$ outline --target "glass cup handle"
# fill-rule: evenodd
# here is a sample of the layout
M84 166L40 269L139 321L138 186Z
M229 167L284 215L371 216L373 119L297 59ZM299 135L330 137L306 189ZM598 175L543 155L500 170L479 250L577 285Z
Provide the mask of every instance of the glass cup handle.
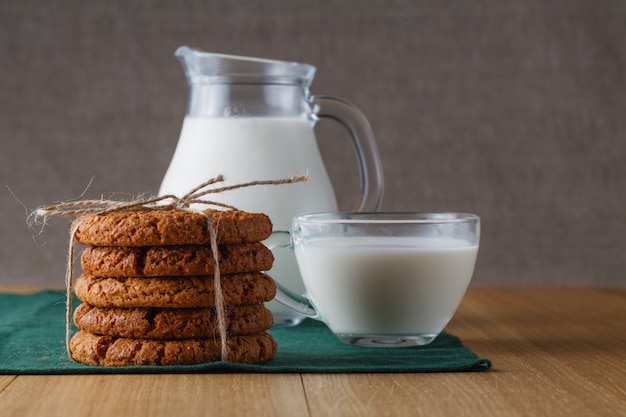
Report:
M382 202L384 181L382 166L374 135L370 125L363 113L356 106L345 100L331 96L312 96L312 102L317 117L332 119L342 124L349 131L359 164L360 184L361 191L360 196L354 207L354 211L378 211Z
M275 280L276 292L275 300L289 308L301 314L310 318L321 320L317 311L313 308L308 299L289 290ZM285 248L293 250L293 245L290 232L288 231L274 231L269 239L265 241L266 246L272 251L276 248Z

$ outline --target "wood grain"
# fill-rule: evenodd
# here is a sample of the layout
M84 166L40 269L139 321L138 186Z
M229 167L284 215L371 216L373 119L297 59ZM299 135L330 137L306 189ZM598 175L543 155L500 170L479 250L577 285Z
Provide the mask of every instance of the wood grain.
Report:
M465 344L494 362L494 371L479 374L367 375L304 375L303 379L313 417L334 415L353 416L396 416L432 413L442 416L521 416L534 415L567 416L603 415L626 416L626 336L624 291L609 292L580 289L481 289L471 290L448 329L461 337Z
M17 376L11 375L0 375L0 393L4 390L6 386L8 386L16 377Z
M307 414L307 406L299 375L238 374L216 375L95 375L43 376L20 376L0 394L0 402L3 416L68 416L111 416L158 417L215 415L232 416L298 416Z
M389 374L302 374L116 375L33 376L0 376L0 413L2 417L25 416L79 416L96 415L100 417L184 415L190 417L203 415L252 416L404 416L427 415L450 416L626 416L626 288L606 289L556 288L529 289L515 288L471 288L447 329L479 355L491 359L494 365L492 371L479 373Z

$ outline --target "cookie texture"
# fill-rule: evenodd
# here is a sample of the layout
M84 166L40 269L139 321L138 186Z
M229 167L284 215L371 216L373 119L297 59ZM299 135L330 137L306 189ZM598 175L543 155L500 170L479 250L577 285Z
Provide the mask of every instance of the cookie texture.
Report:
M113 336L98 335L82 331L73 336L70 342L70 350L74 359L80 362L91 365L114 366L145 366L186 365L213 362L221 360L221 342L217 339L154 340L150 339L118 338ZM263 332L255 335L239 336L228 339L228 345L230 352L228 361L232 362L249 364L265 362L274 356L277 349L276 342L270 334Z
M212 219L212 224L216 231L218 243L241 243L261 241L269 237L272 231L272 223L267 215L260 213L252 213L236 210L221 211L217 210L205 210L203 214L198 212L178 210L132 210L130 211L117 211L104 214L89 214L78 217L72 225L79 225L75 235L76 242L87 245L104 246L151 246L174 245L199 245L208 244L210 240L207 224L208 218Z
M79 329L95 334L144 339L214 339L219 337L216 311L212 308L167 309L161 308L100 308L83 303L74 311L74 323ZM230 306L226 308L226 319L227 335L232 336L255 334L269 329L273 321L271 312L261 304L246 306Z
M236 211L208 210L204 212L177 210L138 209L80 216L73 224L75 242L86 246L81 255L82 274L74 284L74 293L83 302L74 311L73 322L80 329L69 342L72 357L82 363L101 366L188 365L224 360L242 363L260 363L271 359L277 351L276 342L267 331L273 323L272 313L262 304L275 298L276 287L272 278L262 272L271 269L274 260L273 253L261 242L272 234L272 223L265 214ZM225 326L220 333L216 306L215 256L218 257L221 289L219 296L225 307L219 312ZM211 245L209 231L216 230L217 244ZM222 342L228 344L228 358L223 358Z
M103 278L83 273L76 281L74 288L75 293L80 300L97 307L142 307L187 308L215 307L214 281L212 276L181 277L145 277ZM224 302L228 305L252 305L272 300L276 292L275 282L266 274L259 272L237 274L221 275L221 285Z
M205 245L188 245L184 246L126 247L112 247L90 246L84 249L81 256L81 265L83 272L101 277L178 276L214 275L214 265L212 248ZM260 242L250 243L219 245L218 250L219 265L221 274L227 274L258 271L265 271L271 269L274 259L272 252Z

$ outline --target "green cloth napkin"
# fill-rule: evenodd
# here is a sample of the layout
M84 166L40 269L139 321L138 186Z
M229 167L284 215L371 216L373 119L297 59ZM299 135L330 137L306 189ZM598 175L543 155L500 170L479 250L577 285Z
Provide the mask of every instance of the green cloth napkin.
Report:
M445 332L429 345L420 347L389 349L355 347L344 344L337 339L323 323L308 319L296 327L273 328L271 332L278 344L278 352L273 359L263 364L249 365L220 362L198 365L150 367L97 367L80 364L68 358L65 348L65 293L57 291L44 291L30 295L0 294L0 374L84 374L107 373L204 373L247 372L270 373L352 373L481 371L491 368L490 360L478 357L463 345L459 339Z

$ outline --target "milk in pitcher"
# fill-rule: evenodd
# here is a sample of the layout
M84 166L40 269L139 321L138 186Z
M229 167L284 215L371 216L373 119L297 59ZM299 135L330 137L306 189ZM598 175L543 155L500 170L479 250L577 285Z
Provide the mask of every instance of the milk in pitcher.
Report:
M226 177L223 185L231 185L257 180L272 180L281 179L303 172L308 173L308 182L294 184L258 186L207 195L207 199L234 206L243 211L265 213L272 219L274 231L284 231L289 229L293 215L316 211L337 211L336 199L326 170L321 158L311 122L305 117L281 118L262 117L220 118L187 116L184 120L179 140L171 163L161 185L159 195L170 194L182 196L200 183L219 175ZM304 289L293 253L287 249L275 249L275 265L268 274L292 291L302 295ZM294 317L294 312L273 301L271 306L276 322L302 320Z

